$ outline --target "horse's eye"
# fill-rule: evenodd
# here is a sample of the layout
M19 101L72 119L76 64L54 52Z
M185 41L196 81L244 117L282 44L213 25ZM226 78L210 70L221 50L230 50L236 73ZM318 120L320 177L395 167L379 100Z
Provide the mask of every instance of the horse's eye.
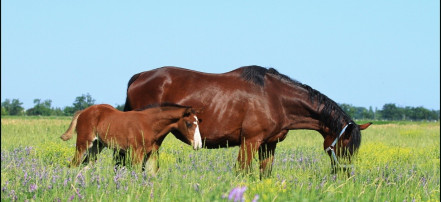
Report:
M191 122L186 122L186 125L189 129L193 124Z

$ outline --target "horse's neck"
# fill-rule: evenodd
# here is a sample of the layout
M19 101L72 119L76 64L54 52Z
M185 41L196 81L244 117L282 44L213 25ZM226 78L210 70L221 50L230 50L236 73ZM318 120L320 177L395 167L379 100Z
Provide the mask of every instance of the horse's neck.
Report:
M291 130L300 129L308 129L313 130L320 131L324 128L322 128L323 124L321 122L319 118L319 115L315 113L308 108L305 109L303 105L302 107L303 109L298 108L301 106L294 106L296 105L289 107L290 108L285 115L286 124L287 129Z
M309 96L306 91L301 90L286 96L281 103L283 107L285 112L285 128L289 130L302 129L316 130L320 132L324 130L324 125L319 118L322 116L321 111L323 105L316 102L312 102L309 98Z

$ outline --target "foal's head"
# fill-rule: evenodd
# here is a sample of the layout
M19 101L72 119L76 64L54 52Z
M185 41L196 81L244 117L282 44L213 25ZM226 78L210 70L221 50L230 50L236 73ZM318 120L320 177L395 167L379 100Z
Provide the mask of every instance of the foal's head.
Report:
M201 120L197 118L195 110L191 108L186 108L182 115L182 117L178 120L177 125L172 132L177 138L192 145L195 150L198 149L202 148L202 141L201 136L199 130L199 124Z

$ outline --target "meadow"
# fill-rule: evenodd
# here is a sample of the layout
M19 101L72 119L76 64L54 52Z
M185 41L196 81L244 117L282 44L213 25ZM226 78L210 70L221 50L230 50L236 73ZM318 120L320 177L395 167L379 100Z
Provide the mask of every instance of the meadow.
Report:
M245 175L235 173L235 164L239 147L195 150L170 135L166 138L160 150L160 171L155 177L141 172L139 168L129 168L114 170L111 150L107 149L100 154L97 161L87 167L69 168L67 166L73 156L76 136L72 140L64 142L59 137L66 130L70 123L70 117L1 117L1 201L8 201L236 201L440 201L440 124L425 122L376 122L369 128L362 132L362 143L359 151L354 160L355 167L348 174L338 173L332 175L329 158L323 150L323 139L318 132L304 130L290 131L287 138L277 146L272 176L264 180L259 179L257 159L253 163L253 172Z

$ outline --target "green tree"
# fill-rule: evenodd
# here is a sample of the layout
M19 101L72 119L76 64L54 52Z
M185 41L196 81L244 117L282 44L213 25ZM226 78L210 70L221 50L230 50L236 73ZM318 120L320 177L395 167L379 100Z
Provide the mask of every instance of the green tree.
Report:
M356 111L354 107L352 105L346 104L342 104L338 105L342 108L342 110L346 112L351 118L356 119L355 114L356 116Z
M370 106L368 112L367 119L375 119L375 112L373 110L372 106Z
M8 99L5 100L5 101L1 103L2 111L2 115L23 115L23 111L24 109L22 106L23 103L21 102L17 99L13 99L12 102Z
M126 105L123 104L121 105L116 105L116 107L115 108L121 111L124 111L124 106Z
M69 115L69 116L73 115L76 111L82 110L92 105L94 105L95 100L93 99L89 93L85 94L87 95L83 94L80 96L76 97L75 102L74 100L73 106L68 106L63 109L64 116L65 115Z
M383 109L381 110L382 118L388 120L402 120L404 117L405 119L405 114L403 112L403 108L400 108L398 107L394 104L385 104L384 106L383 104Z
M62 110L59 108L52 108L51 113L51 115L56 116L63 116L64 114L63 110Z
M63 114L67 116L72 116L75 112L75 111L74 107L70 106L68 106L63 109Z
M1 109L1 115L8 115L8 113L5 107L2 106Z
M52 101L50 99L46 100L43 102L41 102L41 99L34 99L34 107L30 109L27 110L27 114L30 115L38 115L47 116L51 115L52 109L51 110L51 105Z
M93 99L89 93L86 94L88 95L84 95L76 97L75 102L73 104L74 110L77 111L82 110L92 105L94 105L95 100Z

